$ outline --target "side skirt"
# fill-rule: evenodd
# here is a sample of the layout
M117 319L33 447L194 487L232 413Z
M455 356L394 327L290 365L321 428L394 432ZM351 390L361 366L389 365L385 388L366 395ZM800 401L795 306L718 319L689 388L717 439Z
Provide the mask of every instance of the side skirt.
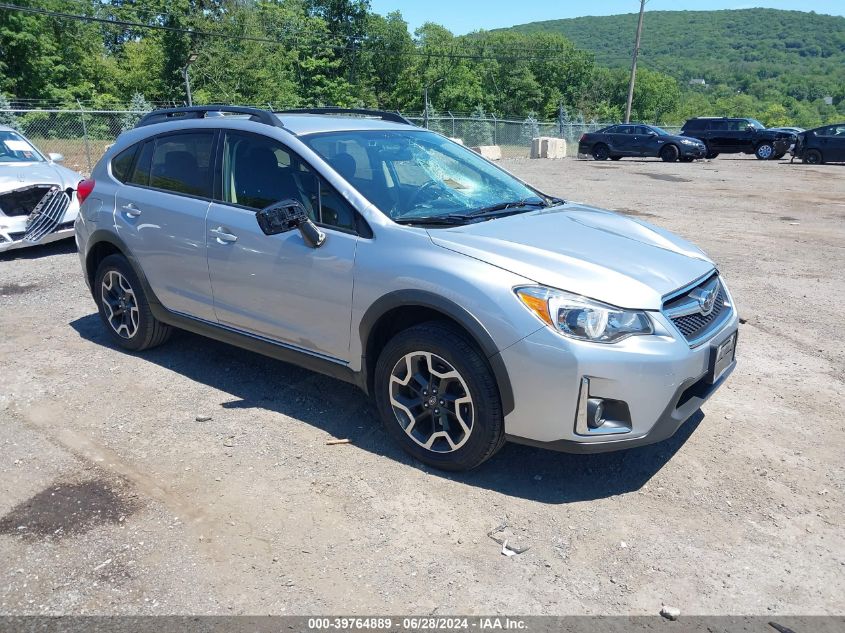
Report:
M171 326L241 348L308 369L357 386L365 391L366 380L362 372L355 372L341 361L302 350L216 324L171 312L156 302L150 302L150 307L156 319Z

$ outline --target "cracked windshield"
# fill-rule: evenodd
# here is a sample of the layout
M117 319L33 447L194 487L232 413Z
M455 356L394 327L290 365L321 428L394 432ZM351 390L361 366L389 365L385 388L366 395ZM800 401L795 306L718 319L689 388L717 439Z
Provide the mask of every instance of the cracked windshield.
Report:
M303 140L373 204L395 221L466 219L470 216L495 212L512 213L547 205L544 199L528 186L479 157L473 152L450 142L445 138L431 132L419 131L361 131L313 135Z

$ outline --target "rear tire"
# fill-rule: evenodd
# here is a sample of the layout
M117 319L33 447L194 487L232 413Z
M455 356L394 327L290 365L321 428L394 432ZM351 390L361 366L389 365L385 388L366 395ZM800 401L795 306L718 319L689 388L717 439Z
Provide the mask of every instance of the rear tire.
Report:
M755 150L755 155L757 159L762 160L768 160L772 159L775 153L774 146L770 143L761 143Z
M805 151L802 161L804 164L817 165L822 164L824 161L821 153L818 150L813 149Z
M674 162L678 160L680 153L676 145L666 145L660 150L659 156L663 162Z
M594 146L592 154L594 160L601 161L607 160L610 156L609 150L608 146L602 143L600 143Z
M142 285L128 261L122 255L114 254L103 259L97 268L94 279L93 291L100 317L113 342L125 349L132 351L141 351L161 345L168 339L172 331L169 326L157 320L153 315Z
M504 419L497 383L484 357L466 335L456 327L446 323L433 321L411 327L396 334L381 351L375 368L373 389L377 408L389 435L412 457L436 468L452 471L465 471L476 467L494 455L505 442Z

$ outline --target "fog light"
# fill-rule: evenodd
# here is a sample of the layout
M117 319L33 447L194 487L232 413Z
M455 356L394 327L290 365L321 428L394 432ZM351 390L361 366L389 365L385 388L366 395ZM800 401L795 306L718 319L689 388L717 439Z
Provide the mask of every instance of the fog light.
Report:
M584 375L581 380L581 384L576 413L575 428L575 433L584 436L596 436L595 441L600 441L599 436L610 436L632 432L631 416L627 403L623 401L606 398L595 397L590 395L590 379Z
M601 427L605 422L603 418L604 409L604 405L602 400L598 398L589 398L587 405L587 423L589 428L594 429Z

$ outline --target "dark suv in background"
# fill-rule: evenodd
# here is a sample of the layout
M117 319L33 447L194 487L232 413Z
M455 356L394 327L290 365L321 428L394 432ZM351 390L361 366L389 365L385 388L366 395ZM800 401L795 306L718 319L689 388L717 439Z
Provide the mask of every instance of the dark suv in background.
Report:
M704 142L707 148L707 158L714 158L721 153L741 153L754 154L759 160L778 159L783 157L795 141L795 135L788 132L767 129L763 124L752 118L700 117L688 120L681 129L681 135L696 138Z

